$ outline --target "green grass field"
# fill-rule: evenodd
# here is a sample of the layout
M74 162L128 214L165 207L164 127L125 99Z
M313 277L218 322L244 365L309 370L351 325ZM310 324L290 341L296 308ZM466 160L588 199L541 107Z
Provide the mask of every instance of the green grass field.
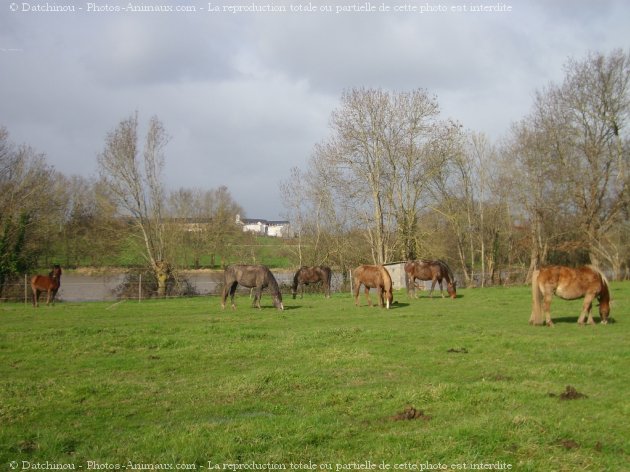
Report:
M630 283L613 285L613 324L582 327L575 325L581 302L553 301L554 328L529 327L530 295L528 287L461 290L458 300L421 298L409 301L404 293L396 294L397 304L390 310L354 306L349 294L334 294L330 300L314 294L295 301L285 294L285 312L273 310L269 294L263 295L263 310L251 309L246 295L237 299L238 311L221 311L216 297L141 302L64 304L36 309L15 304L0 304L0 470L73 467L77 470L150 470L157 464L194 470L266 470L411 470L490 470L573 471L577 470L610 471L630 470L630 398L630 324L628 318ZM568 385L576 389L575 399L562 399Z

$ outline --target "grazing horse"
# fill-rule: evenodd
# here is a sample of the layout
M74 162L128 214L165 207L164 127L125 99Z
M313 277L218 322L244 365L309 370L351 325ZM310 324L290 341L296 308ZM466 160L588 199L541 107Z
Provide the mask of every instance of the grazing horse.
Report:
M54 304L55 297L60 287L60 281L62 273L62 269L59 265L55 264L52 270L47 276L43 275L36 275L31 278L31 285L33 296L33 306L38 307L39 305L38 300L41 292L47 292L47 297L46 306L50 303Z
M304 286L313 283L321 282L326 298L330 298L330 289L332 273L331 268L324 266L317 266L311 267L303 266L295 273L292 288L292 295L294 300L296 298L298 286L302 286L301 297L303 299Z
M429 297L431 297L436 283L439 283L440 291L443 299L444 297L442 282L444 279L447 284L447 291L451 299L456 299L456 283L452 272L448 265L443 260L418 260L414 261L408 261L405 265L405 269L407 284L407 290L415 299L416 279L426 281L431 280L432 282Z
M272 296L274 305L278 310L283 310L282 296L277 281L267 266L259 265L231 265L226 268L224 274L224 285L222 293L222 309L225 309L225 301L229 292L231 298L232 310L236 308L234 301L234 295L238 284L242 285L248 288L255 288L255 294L252 306L257 306L260 310L260 301L262 289L268 287Z
M550 315L550 305L554 293L565 300L572 300L584 297L581 313L577 323L583 326L586 315L588 314L588 324L594 324L591 312L593 300L597 297L599 301L599 309L602 325L607 323L610 310L610 293L607 279L599 269L590 265L574 269L562 266L549 266L533 272L532 281L532 311L529 324L540 325L544 324L543 314L549 327L553 325Z
M386 306L388 310L393 302L393 294L392 292L393 284L389 273L383 265L363 265L356 268L353 272L353 288L355 301L355 305L359 307L359 295L360 285L363 284L365 289L365 293L369 306L373 306L369 294L370 288L376 288L378 293L379 303L380 307Z

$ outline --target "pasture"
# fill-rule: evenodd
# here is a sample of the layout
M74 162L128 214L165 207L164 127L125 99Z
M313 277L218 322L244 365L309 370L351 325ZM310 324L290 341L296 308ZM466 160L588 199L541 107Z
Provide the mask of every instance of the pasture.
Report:
M529 287L458 290L458 299L408 299L405 293L395 291L393 309L367 308L363 295L358 309L349 294L334 293L329 300L316 293L295 300L284 294L285 311L276 310L267 291L263 291L262 310L250 308L248 296L237 296L237 311L221 311L219 297L119 303L64 303L36 309L19 304L0 304L0 470L20 470L55 464L85 470L142 469L156 464L200 470L308 470L451 470L493 465L494 470L627 470L630 459L630 400L627 393L630 382L630 283L612 283L612 324L582 327L575 325L581 304L555 299L551 307L554 328L528 326L532 299Z

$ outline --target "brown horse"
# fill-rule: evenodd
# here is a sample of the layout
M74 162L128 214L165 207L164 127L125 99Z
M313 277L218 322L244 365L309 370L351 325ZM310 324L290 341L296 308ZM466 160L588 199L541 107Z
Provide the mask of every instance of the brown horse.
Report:
M562 266L549 266L533 272L532 281L532 312L528 323L541 326L544 322L543 314L549 327L553 325L550 315L550 305L554 293L565 300L572 300L584 297L581 313L577 323L583 326L586 315L588 314L588 324L594 324L591 312L593 300L597 297L599 301L599 309L602 325L607 323L610 310L610 295L608 281L601 271L593 266L586 266L575 269Z
M407 290L415 299L416 279L425 281L432 280L431 288L429 294L431 298L436 283L439 283L442 298L444 298L442 282L444 279L447 284L447 292L452 299L456 298L456 283L451 270L445 262L441 260L419 260L415 261L408 261L405 265L405 269L407 284Z
M41 292L47 292L47 297L46 306L50 303L54 304L55 297L60 287L60 281L62 273L62 268L58 265L54 265L52 270L47 276L41 275L34 275L31 280L31 285L33 296L33 307L39 307L38 300Z
M360 285L363 284L365 289L365 293L369 306L373 306L369 294L370 288L376 288L378 293L379 302L380 308L385 306L388 310L393 302L393 294L392 292L393 284L389 273L383 265L363 265L356 268L353 272L353 288L355 301L355 305L359 307L359 295Z
M253 302L253 306L260 308L260 300L263 288L269 287L272 297L274 306L280 310L284 310L281 293L277 281L268 267L261 265L233 265L226 268L224 274L224 285L222 293L222 301L221 305L224 310L225 302L229 292L231 298L232 310L236 308L234 301L234 295L238 284L242 285L248 288L255 288L255 294Z
M321 282L326 298L330 298L330 288L332 273L331 268L324 266L319 266L311 267L303 266L295 273L292 288L292 295L294 300L297 294L297 290L300 285L302 286L301 298L303 298L304 286L313 283Z

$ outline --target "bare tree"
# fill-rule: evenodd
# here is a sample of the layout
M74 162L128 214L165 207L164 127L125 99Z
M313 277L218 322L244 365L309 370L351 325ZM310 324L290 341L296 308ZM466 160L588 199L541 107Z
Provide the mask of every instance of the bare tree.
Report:
M165 236L166 227L163 214L164 192L161 176L164 160L163 150L169 139L161 122L155 116L150 120L144 146L141 151L138 141L138 113L120 122L116 129L107 135L104 151L98 156L98 161L101 177L109 188L115 201L125 217L129 217L136 227L143 241L145 259L155 274L158 284L158 296L164 296L166 292L166 282L170 271Z
M536 131L545 135L548 145L545 154L552 158L554 181L562 189L570 206L567 210L574 213L582 233L582 240L594 265L607 256L604 247L605 235L619 219L629 200L628 168L630 161L628 150L628 136L627 124L630 117L630 55L619 50L607 56L599 53L590 53L584 61L571 60L567 63L565 81L560 85L552 85L537 95L534 107L533 120Z
M61 176L46 163L44 155L25 145L17 146L9 140L9 132L0 126L0 293L9 279L34 267L39 261L40 256L46 256L54 250L56 230L58 223L62 218L63 205Z
M360 88L343 92L340 108L334 111L331 118L332 137L316 147L309 172L311 180L328 189L337 207L352 209L351 215L355 220L355 225L363 229L371 249L373 262L381 264L391 259L397 254L401 257L415 257L417 245L418 217L422 199L431 177L442 164L433 149L443 134L442 130L451 126L438 121L439 109L436 99L422 90L398 93L375 89Z

